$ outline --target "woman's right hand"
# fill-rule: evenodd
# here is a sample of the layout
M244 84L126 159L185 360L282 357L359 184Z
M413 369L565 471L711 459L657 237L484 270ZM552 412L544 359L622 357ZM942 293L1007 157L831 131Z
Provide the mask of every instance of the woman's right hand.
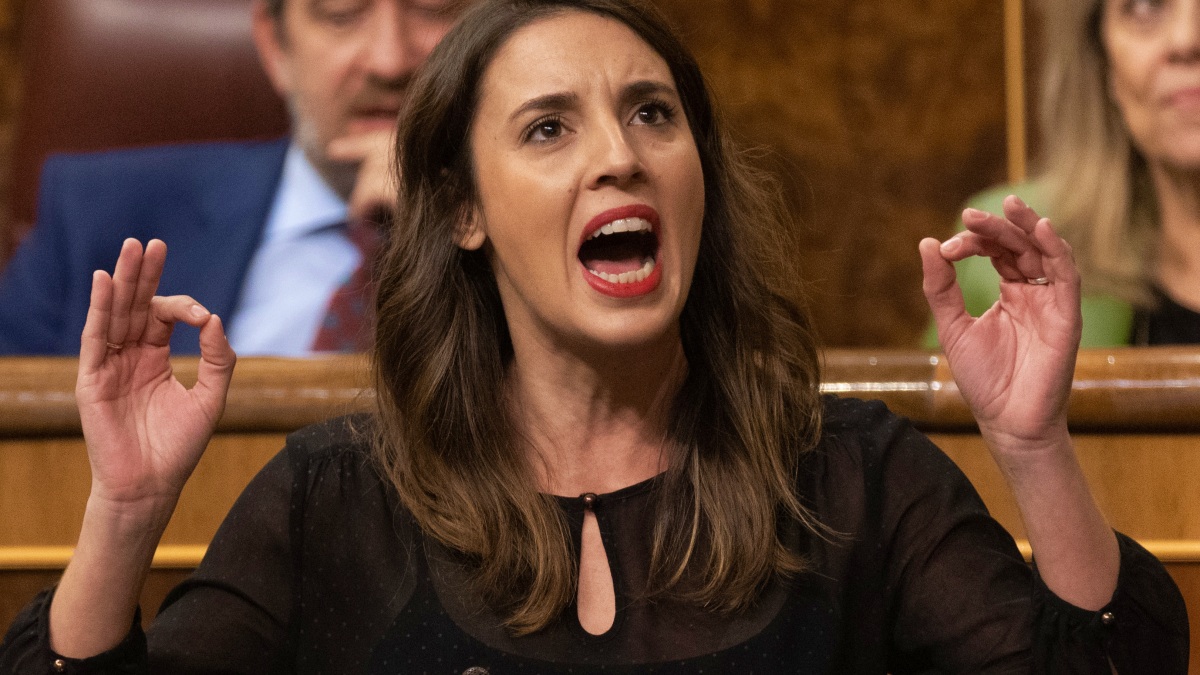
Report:
M187 296L155 296L166 255L165 243L152 239L144 250L136 239L125 240L112 277L102 270L94 273L90 307L82 336L76 396L93 476L91 500L98 500L112 510L148 515L156 510L169 513L206 446L223 411L236 357L227 341L219 318ZM197 383L189 390L174 377L169 357L169 339L176 321L200 328L200 358Z
M225 337L220 320L187 296L155 297L166 254L165 243L151 239L144 251L138 240L125 240L112 277L100 270L94 273L90 307L82 336L76 396L92 471L92 488L74 554L57 587L50 609L50 644L55 653L74 658L93 656L116 646L129 631L153 555L185 483L198 462L221 416L236 358ZM200 359L197 384L189 390L174 377L169 357L169 337L178 321L200 328Z

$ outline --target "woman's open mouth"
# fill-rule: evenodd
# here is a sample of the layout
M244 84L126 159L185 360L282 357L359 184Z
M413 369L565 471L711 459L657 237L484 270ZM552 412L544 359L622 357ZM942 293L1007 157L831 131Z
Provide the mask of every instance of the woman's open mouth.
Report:
M642 205L634 205L606 211L590 221L584 232L578 255L587 281L597 291L613 297L631 297L643 295L654 290L661 279L657 214L652 208Z

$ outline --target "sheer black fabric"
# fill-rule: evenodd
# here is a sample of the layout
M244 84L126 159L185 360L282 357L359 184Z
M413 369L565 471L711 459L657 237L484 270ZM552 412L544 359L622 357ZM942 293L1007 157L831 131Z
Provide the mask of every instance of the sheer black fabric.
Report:
M1133 344L1144 345L1163 345L1200 344L1200 313L1181 305L1159 288L1153 288L1157 306L1151 311L1141 310L1135 314Z
M815 571L772 584L750 611L726 617L673 601L647 601L644 594L658 481L653 479L598 498L595 509L614 578L618 609L613 628L598 637L581 629L573 606L543 632L516 639L472 593L464 568L415 527L341 420L300 430L252 482L222 525L197 573L170 594L145 640L135 624L123 645L94 659L62 662L66 673L480 673L587 673L591 672L716 673L1110 673L1110 661L1122 675L1186 673L1188 620L1180 593L1157 560L1124 536L1119 587L1108 607L1094 613L1071 606L1051 594L1022 560L1009 534L988 516L976 493L955 465L907 423L876 403L826 398L824 440L804 461L797 489L821 520L838 534L825 540L785 523L785 541L811 557ZM0 652L0 672L56 672L48 641L46 617L52 590L33 601L13 625ZM580 499L559 498L578 542L584 505Z

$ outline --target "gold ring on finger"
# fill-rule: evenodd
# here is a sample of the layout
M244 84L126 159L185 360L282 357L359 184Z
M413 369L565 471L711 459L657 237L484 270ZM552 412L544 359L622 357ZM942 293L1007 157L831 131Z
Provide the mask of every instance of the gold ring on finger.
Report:
M1027 278L1026 281L1028 284L1035 285L1047 285L1051 282L1047 277L1043 276L1042 277L1032 278Z
M111 342L106 342L106 346L110 349L118 351L122 350L124 344L119 344Z

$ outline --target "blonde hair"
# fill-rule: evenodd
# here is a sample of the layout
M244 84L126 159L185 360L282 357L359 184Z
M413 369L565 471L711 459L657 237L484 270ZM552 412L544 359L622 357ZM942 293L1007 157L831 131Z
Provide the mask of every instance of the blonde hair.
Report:
M1062 236L1072 244L1087 293L1113 296L1140 306L1151 306L1150 273L1153 262L1152 244L1157 234L1157 205L1144 160L1133 144L1121 113L1109 95L1108 64L1100 29L1104 0L1044 0L1039 7L1043 23L1044 67L1038 115L1042 143L1036 178L1045 188L1048 210Z

